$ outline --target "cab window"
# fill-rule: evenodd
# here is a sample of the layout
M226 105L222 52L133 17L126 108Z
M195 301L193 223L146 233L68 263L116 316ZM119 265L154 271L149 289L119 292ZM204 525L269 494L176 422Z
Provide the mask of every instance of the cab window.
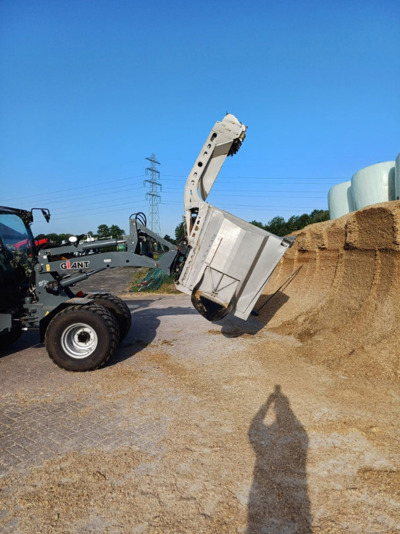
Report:
M30 234L27 229L22 219L15 214L0 214L0 236L3 247L11 254L10 261L17 265L20 265L31 270L32 266L33 250L33 246Z

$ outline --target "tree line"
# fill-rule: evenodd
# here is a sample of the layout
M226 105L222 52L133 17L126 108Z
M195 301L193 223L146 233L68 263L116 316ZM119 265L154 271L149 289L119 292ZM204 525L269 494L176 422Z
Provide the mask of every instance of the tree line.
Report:
M329 214L328 210L321 210L315 209L309 214L293 215L286 220L281 216L277 216L273 218L265 224L255 220L251 221L252 224L269 232L281 237L302 229L310 224L317 223L329 220ZM112 238L120 239L124 236L125 231L116 225L109 226L105 224L99 225L96 233L90 231L78 237L82 238L89 236L100 239L113 237ZM51 243L60 244L67 241L72 234L60 233L62 234L51 233L47 234L39 234L35 239L37 240L47 238ZM184 236L185 232L183 223L180 223L175 229L175 238L165 234L164 238L174 244L180 241Z
M301 229L311 224L317 223L329 220L329 210L319 210L315 209L310 214L294 215L289 217L287 221L282 216L277 216L271 219L268 223L264 224L254 220L250 223L278 236L283 237Z
M110 238L121 239L126 232L117 225L113 225L109 226L105 224L99 225L96 233L89 231L85 234L77 236L82 239L86 237L92 237L98 239ZM50 233L46 234L38 234L35 238L35 240L46 239L51 243L59 245L63 243L68 242L69 237L76 234L64 233Z
M251 221L251 224L263 229L280 237L283 237L301 229L311 224L329 220L329 210L321 210L315 209L310 214L294 215L289 217L287 221L281 216L277 216L271 219L268 223L264 224L255 220ZM175 239L172 239L169 235L164 237L173 243L181 241L185 234L184 224L182 223L175 228Z

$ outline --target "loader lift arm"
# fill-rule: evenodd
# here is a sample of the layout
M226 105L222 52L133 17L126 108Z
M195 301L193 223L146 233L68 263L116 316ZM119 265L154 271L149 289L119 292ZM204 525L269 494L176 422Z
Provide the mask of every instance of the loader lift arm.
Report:
M194 222L200 208L205 202L225 160L228 155L233 156L239 149L245 137L247 127L241 123L233 114L227 114L222 121L216 122L203 146L189 175L186 183L184 195L184 202L186 229L190 242L190 235L194 225Z
M41 301L47 301L46 293L50 293L52 305L59 297L61 303L66 296L73 297L68 288L103 270L118 267L136 267L161 268L168 276L171 271L171 266L177 254L175 246L146 227L137 217L131 216L130 221L130 234L125 240L110 239L79 243L72 243L68 245L42 249L38 252L38 260L35 266L36 282L36 291ZM158 261L152 258L151 247L155 243L161 255ZM115 248L119 245L124 245L125 251L110 250L106 251L104 249Z

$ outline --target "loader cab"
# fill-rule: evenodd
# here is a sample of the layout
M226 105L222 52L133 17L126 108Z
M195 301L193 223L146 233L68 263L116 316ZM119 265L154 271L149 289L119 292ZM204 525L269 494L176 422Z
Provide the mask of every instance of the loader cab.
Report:
M35 248L33 236L29 226L32 221L31 212L10 208L0 207L0 312L17 306L21 296L21 291L24 286L28 284L33 273L35 258Z

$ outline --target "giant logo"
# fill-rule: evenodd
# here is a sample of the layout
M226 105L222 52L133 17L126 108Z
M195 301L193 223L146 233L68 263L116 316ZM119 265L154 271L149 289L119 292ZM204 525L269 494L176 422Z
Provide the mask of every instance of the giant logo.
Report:
M60 263L60 268L64 270L77 269L84 269L89 267L90 263L90 261L75 261L65 260L67 261Z

